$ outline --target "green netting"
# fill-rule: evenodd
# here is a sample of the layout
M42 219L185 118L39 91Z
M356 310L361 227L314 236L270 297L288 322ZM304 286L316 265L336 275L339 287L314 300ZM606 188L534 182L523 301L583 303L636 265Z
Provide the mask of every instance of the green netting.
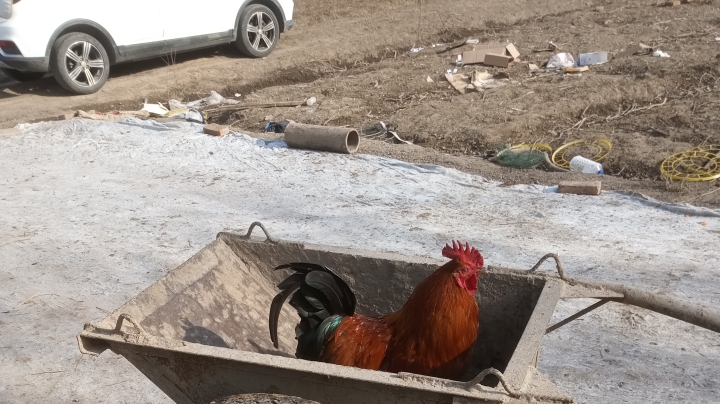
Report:
M545 153L531 150L530 149L512 150L509 145L500 145L496 147L496 155L490 160L501 166L522 169L526 169L533 168L545 162Z

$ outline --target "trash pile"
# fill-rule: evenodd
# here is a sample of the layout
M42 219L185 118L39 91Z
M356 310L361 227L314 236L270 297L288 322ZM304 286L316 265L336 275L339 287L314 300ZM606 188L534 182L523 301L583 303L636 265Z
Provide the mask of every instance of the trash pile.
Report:
M488 160L500 166L521 169L529 169L543 165L548 171L563 172L574 172L590 174L605 174L601 162L608 155L612 147L610 140L600 138L587 139L571 141L562 145L553 151L550 145L539 143L520 144L515 146L505 145L499 145L495 150L488 154Z
M388 142L409 144L413 144L412 142L402 139L398 134L396 125L392 124L386 124L381 121L376 124L366 127L360 129L359 134L364 138Z
M469 91L477 91L479 92L488 89L496 88L506 84L509 80L509 76L505 73L499 73L494 75L486 71L482 72L476 70L469 75L455 72L457 71L448 71L445 75L446 80L460 93L464 94Z

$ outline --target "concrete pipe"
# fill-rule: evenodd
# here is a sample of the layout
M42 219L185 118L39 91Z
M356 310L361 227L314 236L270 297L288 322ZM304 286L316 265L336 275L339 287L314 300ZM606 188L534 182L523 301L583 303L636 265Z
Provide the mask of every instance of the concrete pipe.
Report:
M285 128L284 135L284 139L288 147L351 154L356 152L359 147L359 134L355 129L349 128L318 126L320 125L309 125L292 122Z

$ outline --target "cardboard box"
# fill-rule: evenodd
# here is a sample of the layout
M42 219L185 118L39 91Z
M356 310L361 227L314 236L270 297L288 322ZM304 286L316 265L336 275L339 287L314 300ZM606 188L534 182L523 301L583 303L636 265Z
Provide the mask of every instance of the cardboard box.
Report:
M484 58L483 64L485 65L498 67L507 68L513 60L512 56L500 55L490 54L486 54Z
M505 45L500 44L493 44L489 45L480 45L476 46L474 50L470 51L466 51L462 53L462 65L471 64L479 64L484 63L485 55L489 54L493 54L504 55L506 51Z
M511 43L506 46L506 51L507 55L511 56L513 59L517 59L520 55L519 51L518 51L514 45L514 44Z
M475 46L474 50L470 51L466 51L462 53L462 65L475 64L483 64L491 66L506 67L516 58L520 56L519 52L513 44L485 44Z

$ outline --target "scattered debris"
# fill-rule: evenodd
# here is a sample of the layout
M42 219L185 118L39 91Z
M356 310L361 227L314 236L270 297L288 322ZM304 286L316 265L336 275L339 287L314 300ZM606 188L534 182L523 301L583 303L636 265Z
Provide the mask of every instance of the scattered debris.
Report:
M570 73L574 74L589 71L589 67L587 66L584 66L580 67L568 67L564 69L565 74L566 73Z
M504 55L486 54L484 57L483 65L498 67L507 68L513 60L513 57Z
M415 53L417 53L423 50L425 48L421 47L415 47L410 49L410 52Z
M539 68L536 64L530 63L529 62L528 67L531 73L532 72L536 72L540 69Z
M562 168L569 169L571 158L578 155L592 155L591 160L598 162L602 161L609 153L612 148L612 144L609 140L602 138L591 138L593 139L578 140L569 142L561 146L553 152L551 160L553 164Z
M514 149L509 146L511 145L503 144L496 147L495 151L495 155L490 157L489 160L490 161L504 167L508 167L520 169L528 169L536 167L544 163L546 154L543 152L530 147L521 149Z
M588 53L578 55L578 59L577 62L578 66L587 66L603 64L608 61L608 53L603 51Z
M581 156L577 155L571 159L569 165L570 171L575 172L590 174L604 174L603 166L599 163Z
M174 109L169 111L166 116L177 119L182 119L191 122L196 123L203 124L207 123L207 114L198 109L192 108L180 108L178 109Z
M561 49L560 48L560 47L552 42L551 40L549 43L548 41L548 47L543 49L534 49L533 52L553 52Z
M661 173L666 177L674 180L694 182L712 181L720 177L720 145L708 145L706 146L701 146L682 152L674 154L662 162L660 168Z
M169 111L166 107L159 103L155 104L151 104L145 103L142 109L140 110L148 112L151 116L158 116L162 117L166 116Z
M511 42L510 44L488 44L475 46L473 50L464 52L460 55L458 55L458 60L461 65L477 64L481 64L498 67L508 67L513 60L520 56L519 52Z
M127 118L150 118L150 113L146 111L114 111L107 113L99 113L93 110L87 111L78 110L76 116L78 117L86 119L106 121L118 121Z
M549 145L541 144L523 144L516 146L500 145L492 152L488 159L492 162L505 167L521 169L528 169L543 165L550 171L559 172L566 172L567 170L556 166L550 160L548 153L552 150Z
M501 72L493 75L486 71L482 72L474 71L471 78L471 84L478 90L496 88L505 84L506 84L506 80L509 80L509 76L506 72Z
M549 69L564 69L570 67L574 67L575 63L573 56L569 53L559 53L551 57L546 66Z
M226 135L230 133L230 127L216 124L208 124L203 127L204 133L214 136L221 137Z
M604 12L604 6L597 6L596 8L595 6L595 11L600 13Z
M232 105L241 103L240 101L232 99L228 99L214 91L211 91L211 95L205 98L186 103L181 102L173 99L168 102L170 109L191 108L201 108L209 106L219 105L224 104L228 104ZM236 93L236 97L240 96Z
M669 54L664 52L659 49L653 52L653 56L655 57L668 58L671 56Z
M462 74L452 74L449 70L445 77L446 79L459 93L464 94L467 92L467 88L470 83L470 77L466 75Z
M470 76L463 74L446 74L445 76L447 80L459 93L464 94L469 90L482 91L486 89L496 88L505 84L509 77L506 73L499 73L494 76L487 71L483 72L473 71Z
M265 134L266 133L284 133L285 129L292 121L286 120L285 121L279 122L273 122L271 121L267 123L264 129Z
M652 53L653 49L649 46L642 43L638 43L637 45L633 45L624 51L617 54L616 57L625 57L635 55L643 55Z
M313 96L307 99L306 104L307 106L311 106L315 104L317 102L317 98Z
M438 44L437 47L444 47L444 49L438 50L436 53L438 54L450 51L451 50L456 49L468 44L473 45L479 43L478 39L467 38L469 39L463 41L459 41L449 45L443 44ZM435 45L432 47L436 47Z
M589 195L596 196L601 193L601 181L561 181L558 186L558 193L568 194L585 195Z
M426 82L429 83L434 83L434 80L429 76L426 77Z
M398 135L396 126L393 124L386 124L381 121L379 123L371 126L360 129L360 136L370 139L377 140L398 142L408 144L413 144L412 142L404 140Z
M307 105L307 100L300 101L291 101L268 103L245 103L237 105L223 105L215 108L205 109L206 112L229 111L236 111L257 108L264 108L287 107L296 107L300 106Z
M679 6L681 5L681 1L677 0L673 0L675 1L666 1L664 4L665 7L674 7Z

